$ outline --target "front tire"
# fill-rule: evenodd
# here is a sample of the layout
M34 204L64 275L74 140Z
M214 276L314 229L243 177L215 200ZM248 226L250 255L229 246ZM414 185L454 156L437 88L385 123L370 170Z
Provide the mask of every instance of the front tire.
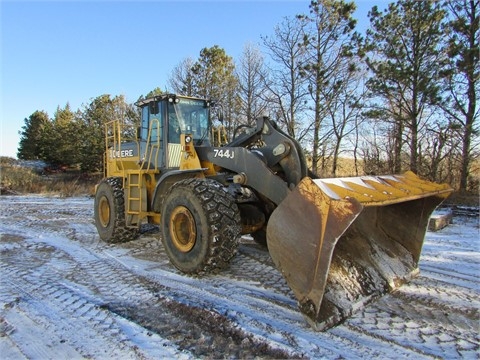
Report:
M225 268L236 252L238 245L237 239L241 233L240 214L237 206L231 195L225 191L220 183L210 179L198 179L194 178L177 182L168 191L163 201L161 226L162 230L162 240L165 250L173 265L183 272L197 274L206 273Z
M101 239L106 242L111 243L117 243L129 241L138 237L139 230L135 228L127 228L125 221L125 205L124 198L123 183L121 178L116 177L114 178L105 178L97 187L94 206L94 215L96 227Z

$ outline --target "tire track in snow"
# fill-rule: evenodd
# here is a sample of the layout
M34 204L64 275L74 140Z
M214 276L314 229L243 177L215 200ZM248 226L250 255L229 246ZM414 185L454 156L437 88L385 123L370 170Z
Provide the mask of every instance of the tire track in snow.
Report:
M456 271L453 272L449 269L443 269L436 266L424 265L426 264L422 263L421 268L421 272L424 276L438 281L444 283L455 286L460 286L469 289L478 291L479 287L478 280L478 275L463 274ZM477 274L480 273L478 270Z
M422 357L423 353L388 340L388 346L375 335L351 331L317 333L307 326L296 305L295 301L281 294L274 294L271 290L263 291L262 285L238 281L232 282L222 274L203 278L192 278L176 273L174 269L168 270L150 268L148 272L141 272L141 275L160 283L168 289L174 289L174 299L187 305L211 309L226 316L246 332L252 333L263 341L269 341L295 354L302 355L312 358L336 358L348 352L350 358L380 357L387 358L394 347L396 353L404 357ZM123 259L126 266L130 266L127 259Z
M122 263L108 253L108 246L97 246L93 249L84 248L81 244L71 242L67 239L60 236L43 236L44 243L38 243L28 248L44 247L44 252L51 248L65 252L69 256L74 257L76 262L68 271L61 274L57 271L53 271L64 286L66 280L69 285L66 289L73 289L84 298L89 298L97 304L102 311L108 311L138 322L148 328L157 330L159 334L188 349L196 356L202 355L197 348L197 338L184 335L198 325L194 322L186 325L187 319L183 318L174 307L168 305L175 301L158 296L165 287L156 283L149 282L125 268ZM268 344L263 344L260 339L236 330L234 326L224 324L224 330L230 327L231 339L221 340L219 336L210 336L204 341L207 348L219 348L220 354L226 354L225 348L228 348L232 356L241 355L245 356L292 357L292 355L273 348ZM209 312L199 308L192 307L190 315L209 318ZM40 289L44 289L44 284L54 282L49 276L41 282ZM155 319L155 324L150 323L145 314L153 314ZM212 330L203 325L203 336ZM35 266L35 276L44 273ZM26 263L32 264L32 260L25 260L20 266ZM60 290L60 294L47 294L55 297L62 296ZM75 305L75 301L70 301L66 304ZM186 329L178 332L177 328ZM170 288L166 293L172 293ZM190 339L186 344L185 338Z
M232 265L231 271L216 278L211 285L205 286L208 279L196 279L181 275L169 265L158 283L166 288L158 294L174 301L178 301L190 306L199 306L204 309L210 309L219 313L234 315L229 319L239 326L246 334L251 333L258 342L267 341L277 345L281 349L287 349L293 356L306 353L309 357L336 357L339 351L345 351L346 347L351 355L358 353L358 344L336 337L328 341L324 338L318 340L317 333L313 332L306 326L287 285L265 251L247 248ZM53 238L53 244L48 236L42 239L65 251L69 251L82 266L74 269L73 274L89 274L81 277L89 280L87 281L73 277L68 279L85 287L95 286L95 291L103 296L103 301L108 304L109 309L138 320L142 318L141 313L132 315L131 310L138 306L126 300L132 297L141 298L155 308L153 299L130 286L125 290L119 283L125 276L115 265L117 257L106 255L117 247L100 243L86 252L80 245L76 248L66 242L62 243ZM42 218L38 223L32 218L31 225L71 237L73 233L69 229L47 225ZM238 280L232 281L224 275L250 274L256 285L247 283L240 288ZM289 334L293 326L294 331L310 338L308 342L303 341L300 337ZM361 349L363 355L378 352ZM172 273L177 273L174 281L169 281L172 277ZM255 314L253 319L242 314ZM276 292L264 291L272 287ZM261 287L262 281L266 282L266 288ZM142 274L151 279L150 274ZM135 279L131 279L126 283L132 283ZM280 335L280 340L275 339Z
M467 271L463 273L454 270L455 262L462 258L462 251L471 251L472 244L463 245L461 237L454 246L449 243L449 238L441 233L427 234L426 254L437 262L445 261L435 253L440 249L455 249L461 252L448 258L452 268L440 268L429 261L421 262L422 275L396 292L367 306L341 325L322 333L316 333L305 325L290 290L270 259L267 253L250 244L242 245L230 268L221 274L198 278L189 277L179 273L169 264L158 240L146 234L137 241L113 246L98 242L92 220L93 201L73 201L73 209L68 209L69 199L35 200L33 204L21 199L14 202L19 208L2 206L0 229L21 237L23 233L18 229L19 225L34 228L44 242L54 249L49 255L61 253L42 264L51 268L43 273L44 279L54 280L53 274L64 273L61 284L86 301L99 305L116 323L133 321L167 337L197 357L216 355L211 344L227 349L226 354L248 354L248 346L269 344L281 354L314 358L338 358L346 355L350 358L388 358L395 354L400 357L419 358L478 358L478 280ZM28 275L31 268L28 261L18 262L18 276L34 281ZM7 298L15 307L16 294L0 292L0 299ZM469 255L469 266L478 268L478 255ZM72 297L65 299L65 307L79 305ZM237 343L228 337L245 336L245 344ZM224 329L228 339L221 339L219 334ZM39 253L34 244L27 251ZM216 329L209 328L209 322L217 322ZM7 244L11 249L18 245L14 241ZM171 328L180 327L177 333Z
M419 353L437 358L474 358L478 355L480 339L478 333L478 309L474 301L467 308L455 307L454 302L448 305L447 300L450 296L449 289L441 289L435 298L417 291L423 287L409 284L410 289L401 288L372 304L346 323L351 328L361 332L365 332L390 342L399 344Z
M3 317L12 321L22 319L36 325L37 332L43 329L50 329L47 341L50 345L45 348L37 344L32 348L30 343L17 345L28 358L55 358L59 356L66 358L78 358L71 355L74 348L82 357L135 359L155 356L149 356L148 351L144 352L139 350L135 342L146 336L142 334L142 329L133 324L122 325L117 316L101 306L98 299L78 292L75 288L70 287L62 283L63 279L58 269L49 267L47 262L42 263L37 259L43 257L31 250L16 254L9 254L1 264L2 273L8 273L8 279L2 280L2 286L8 287L16 298L8 304L4 304ZM169 352L165 345L173 348L168 342L154 336L149 336L149 341L154 352L159 352L173 356L180 355L179 351L174 350ZM42 244L47 253L51 253L51 246L39 243L35 247L38 252L42 253ZM57 352L56 356L50 356L45 350L49 347L54 347ZM73 338L64 335L65 331L77 335ZM30 263L30 269L26 272L24 267L26 263ZM132 331L136 332L134 336L129 335ZM11 338L15 341L15 333ZM68 340L69 346L65 345ZM22 339L17 337L17 341Z

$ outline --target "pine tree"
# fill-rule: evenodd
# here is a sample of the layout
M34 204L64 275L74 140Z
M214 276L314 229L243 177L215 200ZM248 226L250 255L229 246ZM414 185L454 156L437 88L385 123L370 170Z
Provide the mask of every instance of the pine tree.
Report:
M429 1L402 0L390 4L385 12L379 11L377 7L373 7L369 14L371 27L367 32L366 50L367 54L367 65L373 74L367 83L372 96L379 100L376 110L380 117L391 119L392 126L395 131L393 137L396 141L395 148L395 170L401 169L401 150L405 142L409 147L409 168L416 173L419 168L419 132L429 107L438 104L440 98L439 73L445 58L438 48L443 36L442 23L445 13L439 2Z
M42 145L42 156L45 161L51 164L58 165L72 165L76 164L78 160L79 126L75 113L71 111L69 103L67 103L63 109L58 107L51 122L44 129Z
M459 129L461 145L460 176L459 189L463 191L467 189L473 152L473 141L479 132L478 126L479 116L478 95L480 91L480 53L479 49L480 29L480 2L476 0L451 0L446 3L451 18L448 23L449 35L445 50L450 60L446 66L442 74L446 84L445 98L442 107L453 122L453 126Z
M124 96L115 96L113 99L108 93L95 98L82 110L80 131L81 137L79 143L80 158L79 160L82 170L87 172L98 171L102 169L103 158L105 150L105 124L114 120L120 120L125 124L134 127L139 124L139 115L132 105L126 103Z
M24 119L25 124L19 132L20 138L19 147L17 153L17 158L24 160L34 160L43 159L42 154L42 147L43 133L45 128L49 123L50 121L47 113L43 111L36 111L31 114L29 118Z
M194 76L194 95L203 98L211 99L216 101L223 106L227 131L230 135L235 123L237 122L239 102L238 93L238 80L235 75L235 65L232 58L226 54L225 50L216 45L210 48L203 48L200 53L200 57L195 63L192 69Z

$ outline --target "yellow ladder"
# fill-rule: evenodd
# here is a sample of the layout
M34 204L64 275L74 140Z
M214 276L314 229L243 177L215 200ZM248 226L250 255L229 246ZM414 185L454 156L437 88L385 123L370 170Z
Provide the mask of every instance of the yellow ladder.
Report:
M147 195L145 186L142 186L142 182L143 176L142 171L127 171L127 183L125 189L126 193L125 198L127 202L126 210L127 214L126 219L126 226L136 226L139 222L141 218L141 214L146 212L146 201Z

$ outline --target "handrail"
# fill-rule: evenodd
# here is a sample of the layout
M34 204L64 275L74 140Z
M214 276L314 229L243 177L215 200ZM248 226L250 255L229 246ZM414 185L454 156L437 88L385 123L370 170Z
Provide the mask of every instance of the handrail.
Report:
M213 145L214 146L223 146L227 144L228 144L228 139L227 132L225 126L221 125L223 126L216 127L212 127L211 132L211 137Z
M153 153L155 147L155 154L154 159L158 159L158 157L160 146L160 123L158 119L157 118L153 118L151 119L147 138L146 149L149 149L151 146L151 151L149 153L147 169L145 170L150 170L150 165L152 161ZM154 143L155 144L150 144L151 139L151 135L152 133L156 128L156 139ZM157 161L154 161L154 169L156 172L157 168ZM142 169L143 167L146 159L144 159L142 163Z
M116 168L123 173L125 179L127 170L123 161L115 157L115 153L122 151L122 143L127 142L136 144L139 158L139 163L140 169L148 171L152 169L156 171L158 170L157 160L160 152L161 134L160 120L156 118L152 118L150 124L146 140L146 152L142 158L140 143L138 139L138 135L131 139L123 138L124 134L128 134L131 130L135 130L135 135L138 130L132 125L123 124L119 120L115 120L105 123L105 145L107 152L111 152L110 154L106 153L104 163L104 173L107 174L107 164L108 160L115 165ZM152 135L156 130L156 137L152 140Z

